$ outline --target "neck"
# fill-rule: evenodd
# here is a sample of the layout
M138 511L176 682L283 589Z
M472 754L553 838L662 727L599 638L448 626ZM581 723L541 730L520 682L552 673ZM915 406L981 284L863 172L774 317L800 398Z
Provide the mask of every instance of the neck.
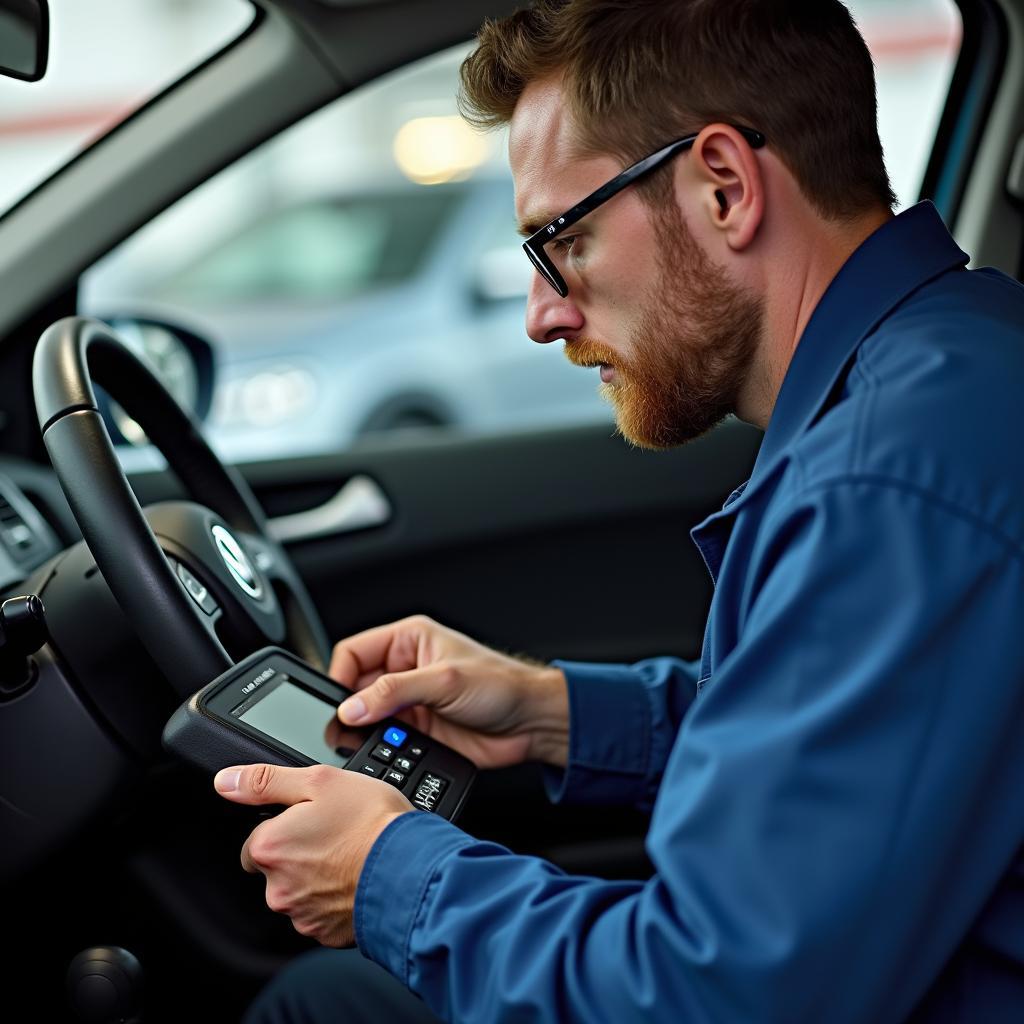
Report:
M737 404L737 416L762 429L766 429L791 360L815 309L838 272L857 248L876 230L894 216L887 210L879 210L850 222L837 224L816 219L811 230L795 231L785 239L773 258L770 279L765 281L762 337Z

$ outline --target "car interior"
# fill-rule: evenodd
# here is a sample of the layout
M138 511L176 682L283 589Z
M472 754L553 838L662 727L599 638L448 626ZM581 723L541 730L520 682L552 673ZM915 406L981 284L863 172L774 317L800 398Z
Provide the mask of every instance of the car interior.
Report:
M733 418L684 448L658 454L628 447L606 421L489 432L411 429L367 434L332 451L247 459L226 466L201 439L215 370L201 339L186 341L202 383L186 411L119 338L118 326L82 314L80 280L97 261L192 190L322 107L414 62L471 39L481 23L519 5L488 0L237 0L248 11L243 31L99 137L0 215L0 600L7 601L0 622L0 877L9 932L4 1004L38 1020L78 1020L67 996L67 967L81 950L104 945L129 950L142 966L143 1021L235 1020L267 979L312 944L263 904L263 878L242 872L238 852L258 818L214 795L209 777L169 755L160 742L163 725L181 701L236 661L273 643L325 669L331 642L365 628L421 612L505 651L546 659L628 662L657 654L697 657L713 585L688 533L748 477L761 433ZM921 179L919 197L933 201L972 261L1021 277L1024 252L1024 0L957 0L963 31ZM458 822L467 831L582 874L642 879L652 870L644 852L645 814L632 808L551 807L537 765L480 774ZM229 523L271 585L270 605L258 614L238 599L208 543L208 525ZM122 407L164 457L155 464L119 457L122 440L110 403ZM184 565L220 606L217 621L198 607L176 567Z

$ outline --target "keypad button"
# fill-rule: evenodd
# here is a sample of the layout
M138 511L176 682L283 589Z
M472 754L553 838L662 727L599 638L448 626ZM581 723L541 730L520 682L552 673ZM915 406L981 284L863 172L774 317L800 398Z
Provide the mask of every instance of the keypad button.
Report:
M384 774L384 780L389 783L396 786L401 786L405 781L406 775L402 772L391 769Z
M410 772L416 763L407 757L402 757L397 757L394 762L394 768L395 768L402 772Z
M360 772L380 779L383 769L379 766L366 761L359 769Z
M448 786L448 780L428 772L421 777L411 800L414 806L429 812L435 811L440 800Z
M425 748L417 744L413 744L404 752L407 757L415 761L419 760L424 756Z
M390 726L384 730L383 742L397 749L403 746L408 734L405 730L395 726Z
M382 743L377 745L371 753L372 758L385 764L390 764L394 758L394 750L389 746Z

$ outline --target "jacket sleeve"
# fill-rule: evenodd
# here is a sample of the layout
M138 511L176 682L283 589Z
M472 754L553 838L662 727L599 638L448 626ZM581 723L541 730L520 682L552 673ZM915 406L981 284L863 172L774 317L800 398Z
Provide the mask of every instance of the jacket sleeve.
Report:
M569 695L569 755L566 770L545 768L545 784L550 798L557 803L604 804L634 804L648 810L652 803L680 724L696 693L698 664L664 656L627 665L554 662L566 675Z
M696 698L666 763L646 843L656 874L644 883L567 876L551 865L472 838L447 822L416 812L398 818L379 838L361 876L356 901L356 938L363 952L386 967L445 1019L483 1023L521 1021L831 1022L903 1021L953 954L1018 852L1024 818L1024 759L1020 755L1024 716L1024 576L1021 550L985 524L901 487L849 479L807 493L784 516L765 523L749 569L739 643Z

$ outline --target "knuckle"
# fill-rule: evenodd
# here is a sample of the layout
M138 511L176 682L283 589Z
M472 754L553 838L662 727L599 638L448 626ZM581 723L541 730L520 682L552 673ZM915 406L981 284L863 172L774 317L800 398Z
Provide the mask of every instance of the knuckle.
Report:
M457 688L459 677L458 669L454 665L447 663L439 667L437 675L437 683L439 690L445 693L449 693Z
M255 767L250 777L250 786L255 795L262 796L269 790L275 775L275 767L267 764L262 764Z
M289 914L293 908L291 902L288 898L285 892L278 887L268 886L266 892L266 903L269 909L276 913Z
M318 764L307 769L308 775L308 780L311 786L316 789L323 789L328 785L330 781L336 778L337 770L328 765Z
M266 834L253 836L249 844L249 857L254 864L262 868L267 868L272 864L274 853L274 844L266 835Z
M399 685L395 676L387 675L382 675L376 682L373 687L376 697L381 701L386 703L397 697L399 689Z

